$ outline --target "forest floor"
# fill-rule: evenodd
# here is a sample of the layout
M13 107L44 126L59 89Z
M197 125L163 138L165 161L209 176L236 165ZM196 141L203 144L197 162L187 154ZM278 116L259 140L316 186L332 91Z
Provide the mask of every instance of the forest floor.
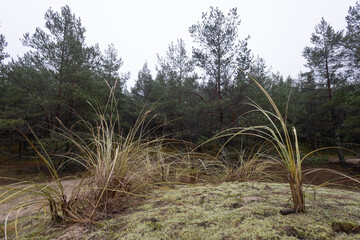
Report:
M176 185L157 189L146 199L138 199L138 204L106 220L100 221L91 229L78 224L66 226L53 226L39 218L39 205L30 206L25 208L20 212L19 229L20 239L171 239L360 239L360 191L350 191L345 189L352 189L351 183L342 182L341 186L337 183L338 175L326 170L322 170L304 176L307 209L305 213L284 216L279 213L281 209L291 207L290 191L287 183L236 182L217 184ZM0 171L1 176L14 177L29 180L41 181L45 175L35 171L41 167L33 162L28 162L18 169L12 164L3 165ZM321 164L317 167L335 170L354 175L360 175L359 165L348 165L344 168L330 161ZM21 196L8 203L0 205L0 222L3 231L3 223L11 206L22 201L27 196ZM76 179L63 180L66 191L76 184ZM331 188L325 187L318 188L314 186L335 180L336 184ZM9 184L9 180L4 180L0 182L2 186ZM313 167L304 165L303 170L313 169ZM9 217L10 221L15 218L15 212Z
M345 161L348 164L352 164L356 165L360 164L360 158L348 157L350 158L346 158ZM332 163L339 163L339 161L338 157L329 157L329 162Z
M305 185L306 201L306 212L301 214L280 215L280 210L291 207L290 192L287 184L277 183L243 182L229 182L216 185L210 184L181 185L159 188L136 205L127 209L122 214L112 215L109 219L98 222L90 229L80 224L76 224L65 226L53 226L34 216L23 218L19 221L19 229L20 239L56 239L60 240L77 239L99 240L108 239L360 239L360 193L346 190L327 188L316 189L313 185Z
M24 206L17 214L17 210L11 211L11 212L8 217L7 215L8 215L10 209L14 206L16 206L23 202L26 197L26 194L22 194L18 196L5 203L0 204L0 222L2 225L7 217L9 221L10 220L15 220L16 216L21 217L31 214L37 213L42 206L41 204L33 204L35 205ZM61 182L63 187L64 187L64 191L65 195L69 196L71 193L72 186L76 185L79 181L78 179L68 179ZM21 184L16 186L20 187L25 187L30 185L28 184ZM37 200L39 199L35 197L31 199L26 199L29 200ZM2 193L0 190L0 194Z

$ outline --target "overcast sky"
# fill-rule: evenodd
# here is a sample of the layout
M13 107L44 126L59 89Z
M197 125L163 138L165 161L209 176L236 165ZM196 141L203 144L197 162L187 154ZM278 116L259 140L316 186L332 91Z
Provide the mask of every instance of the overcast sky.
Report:
M304 47L310 44L310 35L323 16L336 30L344 29L346 25L345 19L349 6L354 6L357 0L216 0L127 0L97 0L76 0L71 1L59 0L2 0L0 7L0 33L4 34L8 43L6 50L14 58L21 57L26 50L19 40L25 32L34 33L36 27L44 28L45 21L44 16L49 7L58 12L62 6L69 5L73 13L82 20L82 25L87 29L86 36L86 41L89 46L98 43L103 51L112 42L118 51L124 62L121 72L131 71L131 79L127 85L132 86L137 74L146 60L154 76L157 55L164 56L169 44L180 38L184 39L190 54L191 50L192 40L188 31L189 27L201 20L201 13L209 10L211 6L218 7L226 14L230 8L237 7L239 16L242 21L239 29L242 40L250 34L249 46L254 55L264 58L267 64L275 72L296 77L300 71L304 71L304 60L301 54Z

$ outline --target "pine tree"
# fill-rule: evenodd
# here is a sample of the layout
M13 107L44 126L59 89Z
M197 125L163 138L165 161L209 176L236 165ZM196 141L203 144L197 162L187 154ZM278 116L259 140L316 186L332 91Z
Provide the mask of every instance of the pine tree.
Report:
M142 105L149 101L150 95L153 89L152 90L153 79L149 68L148 67L147 62L145 62L142 69L138 72L138 77L135 83L135 85L131 90L132 93L136 101L140 105Z
M315 33L312 34L311 39L312 47L305 47L303 54L307 62L306 65L312 71L319 82L324 85L327 90L327 97L329 102L332 102L335 89L339 88L345 81L341 74L342 64L342 52L340 43L342 39L342 31L336 31L322 18L320 23L315 28ZM329 110L331 115L333 129L333 133L338 150L338 155L340 163L345 163L345 161L342 149L342 142L340 134L340 128L341 122L340 115L334 105L331 105Z
M360 78L360 3L356 2L355 6L351 6L348 11L348 15L346 17L347 26L346 27L346 32L342 44L344 46L343 51L347 65L348 75L349 80L356 83L360 83L359 76Z
M229 94L234 87L234 77L237 71L236 67L244 67L244 60L248 54L246 45L248 37L243 40L239 40L238 32L238 28L240 24L240 20L236 8L231 9L225 17L222 11L217 8L211 7L210 11L202 14L202 21L189 27L189 31L194 40L194 42L198 44L198 48L193 48L193 57L196 64L203 72L203 78L207 83L204 89L215 107L215 111L217 116L217 121L220 128L224 128L226 124L225 118L226 110L228 113L230 108L229 103L230 99ZM214 111L210 110L209 113L213 114Z
M89 109L86 100L92 100L92 87L98 79L94 78L94 69L100 55L98 47L87 47L85 43L85 28L82 27L80 18L76 18L68 6L61 8L60 14L50 9L46 12L45 17L46 21L45 26L48 32L38 27L33 35L26 33L22 40L23 45L34 49L25 54L23 60L20 60L20 65L34 69L37 76L43 81L37 86L42 86L42 90L40 94L44 95L44 100L47 106L48 122L49 128L56 125L56 118L62 120L66 127L70 127L76 120L74 115L74 111L81 115Z
M7 46L7 41L6 43L5 36L2 34L0 34L0 64L2 67L3 61L4 59L8 57L10 56L4 51Z
M124 73L120 74L119 71L123 64L123 61L121 57L118 57L118 52L115 48L113 44L110 44L105 52L101 57L101 67L100 72L102 73L104 80L106 80L112 87L116 82L121 90L124 88L126 82L130 77L130 73Z
M177 137L183 138L187 138L187 140L196 139L199 133L188 129L195 129L194 125L199 125L196 116L200 115L196 110L198 103L203 98L198 94L197 83L197 75L194 70L193 60L188 56L185 44L183 40L179 39L176 44L172 42L169 46L167 51L165 57L158 56L157 74L154 83L155 89L162 89L158 93L157 107L156 110L162 114L166 119L172 120L166 127L173 133L177 133Z
M360 3L356 2L355 6L350 6L346 20L347 24L346 29L345 36L342 41L344 57L344 61L346 64L346 75L348 82L346 88L341 89L340 93L335 95L336 104L346 109L346 117L343 124L343 132L347 141L354 143L358 142L360 138L360 89Z

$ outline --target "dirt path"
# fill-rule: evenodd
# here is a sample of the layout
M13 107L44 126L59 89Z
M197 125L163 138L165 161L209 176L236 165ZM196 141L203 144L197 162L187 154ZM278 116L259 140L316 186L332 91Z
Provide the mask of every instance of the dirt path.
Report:
M345 162L348 164L360 165L360 158L347 158L346 157ZM339 158L337 157L330 157L328 158L330 163L339 163Z
M39 196L35 197L29 198L27 194L23 193L15 197L4 203L0 204L0 224L3 224L9 213L8 220L15 220L17 213L19 217L36 213L40 210L44 203L38 203L27 206L22 207L20 211L16 210L10 210L16 206L20 206L26 201L34 201L38 200L42 202L47 202ZM64 190L65 195L69 198L75 185L79 184L80 179L69 179L67 180L63 180L62 183ZM22 184L17 187L23 189L31 185L29 184ZM4 189L0 189L0 193L4 192ZM48 185L52 184L49 181Z

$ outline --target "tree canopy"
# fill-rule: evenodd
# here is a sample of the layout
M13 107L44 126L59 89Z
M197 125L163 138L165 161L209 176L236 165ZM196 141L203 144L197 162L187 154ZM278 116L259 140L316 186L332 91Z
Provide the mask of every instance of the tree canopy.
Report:
M146 61L135 77L135 83L128 92L127 82L130 78L130 73L120 72L125 61L112 43L102 52L98 44L88 45L86 41L86 30L81 21L71 10L69 6L63 6L59 12L49 9L45 14L45 23L43 28L37 27L34 33L25 33L20 41L31 50L17 59L8 59L9 55L6 51L7 42L4 35L0 34L0 131L2 138L1 144L8 146L18 142L20 152L27 148L25 142L15 128L30 136L27 124L34 130L37 136L55 152L68 150L68 143L59 141L59 137L51 133L56 129L69 128L80 131L81 127L77 123L80 117L89 121L97 120L93 107L106 111L105 107L108 100L109 87L115 86L115 93L121 126L127 131L136 120L137 115L150 107L158 117L153 120L153 126L163 126L158 129L173 137L197 143L201 143L222 130L232 127L269 124L253 110L249 103L257 103L265 108L270 107L265 96L255 86L249 75L256 79L268 92L278 105L281 112L285 113L288 126L297 126L300 141L303 146L310 150L326 145L334 145L341 146L345 143L359 143L360 135L360 91L359 87L360 65L360 5L357 1L356 6L351 6L346 17L346 29L336 30L322 18L310 38L309 45L304 47L303 53L308 71L299 73L299 78L285 77L279 73L272 72L263 58L254 56L248 44L250 36L240 34L241 20L235 7L224 13L218 7L212 7L202 14L202 19L188 28L193 41L192 51L188 51L187 44L182 38L170 43L164 56L158 55L156 71L152 73ZM249 139L247 143L238 138L242 146L255 144Z

